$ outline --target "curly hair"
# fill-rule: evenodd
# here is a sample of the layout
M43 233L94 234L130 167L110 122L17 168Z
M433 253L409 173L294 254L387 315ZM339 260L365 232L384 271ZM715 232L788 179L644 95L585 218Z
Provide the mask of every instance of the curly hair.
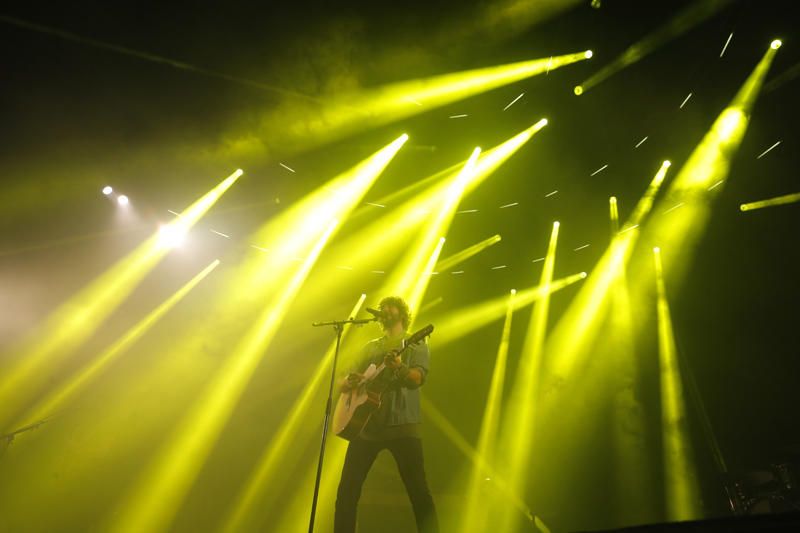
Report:
M398 296L389 296L382 299L379 304L379 308L383 310L385 306L395 306L400 312L400 316L404 330L407 330L411 322L411 317L412 317L409 306L404 299Z

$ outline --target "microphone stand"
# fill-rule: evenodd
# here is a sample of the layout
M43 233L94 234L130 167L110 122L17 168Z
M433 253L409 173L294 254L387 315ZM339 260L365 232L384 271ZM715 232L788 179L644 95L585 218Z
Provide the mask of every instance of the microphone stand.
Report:
M37 429L42 425L49 421L49 417L17 429L6 434L0 435L0 443L2 443L2 449L0 449L0 456L9 447L16 437L18 435L25 432Z
M313 533L314 528L315 516L320 486L322 469L328 429L332 406L332 399L335 382L337 361L339 352L344 325L348 324L363 325L377 320L376 318L364 319L350 319L338 321L318 322L312 323L312 327L333 326L337 336L333 361L331 369L331 377L325 411L320 450L311 510L308 533Z

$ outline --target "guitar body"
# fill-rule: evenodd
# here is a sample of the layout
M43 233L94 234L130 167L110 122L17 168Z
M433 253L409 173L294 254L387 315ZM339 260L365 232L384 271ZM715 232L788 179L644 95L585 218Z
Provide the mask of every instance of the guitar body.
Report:
M364 373L364 379L358 386L341 393L335 409L332 423L335 434L347 440L353 440L359 436L371 417L379 408L381 404L381 396L389 384L387 381L379 379L385 367L385 363L377 367L371 363ZM420 342L433 331L433 326L429 325L410 336L400 353Z
M367 390L363 384L357 388L342 393L337 404L333 420L333 429L337 435L347 440L352 440L358 437L368 422L371 416L380 407L381 397L380 393Z

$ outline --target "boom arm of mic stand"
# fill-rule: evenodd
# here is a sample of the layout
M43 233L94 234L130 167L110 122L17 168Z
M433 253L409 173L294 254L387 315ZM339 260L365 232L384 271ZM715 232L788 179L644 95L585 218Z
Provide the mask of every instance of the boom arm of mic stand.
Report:
M331 326L340 327L347 324L361 325L373 322L377 320L376 318L362 319L357 319L349 318L351 319L336 321L316 322L312 323L312 327Z

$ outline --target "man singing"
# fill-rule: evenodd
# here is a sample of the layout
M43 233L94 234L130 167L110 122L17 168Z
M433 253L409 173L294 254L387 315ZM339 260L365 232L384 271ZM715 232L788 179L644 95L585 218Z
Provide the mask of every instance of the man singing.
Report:
M355 531L357 505L365 479L379 452L386 448L393 455L413 508L418 531L425 533L438 533L438 523L434 503L425 477L422 446L419 432L420 414L420 387L425 383L429 367L429 350L427 344L421 343L411 346L400 357L396 352L402 348L411 317L407 303L401 297L386 297L380 303L380 322L384 331L384 336L369 342L364 348L358 369L362 371L372 363L377 366L386 362L385 379L392 380L387 391L382 394L380 407L372 415L360 435L349 442L338 490L335 510L334 533L351 533ZM350 373L343 384L345 390L357 386L363 378L362 373Z

